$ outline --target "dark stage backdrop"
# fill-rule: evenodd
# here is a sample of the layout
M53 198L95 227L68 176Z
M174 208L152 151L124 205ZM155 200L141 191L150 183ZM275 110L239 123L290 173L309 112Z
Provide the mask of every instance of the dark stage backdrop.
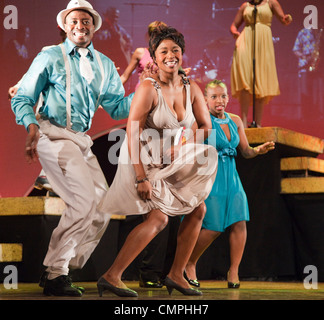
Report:
M128 49L132 51L139 47L146 46L145 36L148 24L155 20L161 20L175 27L185 35L186 43L185 67L192 67L191 76L203 85L213 77L224 79L230 88L230 73L231 59L235 43L229 32L229 28L239 7L243 1L235 0L91 0L92 5L104 16L110 16L114 8L119 10L119 17L117 22L124 32L124 51ZM16 83L27 70L31 62L42 47L60 42L59 32L56 25L56 14L67 6L68 0L45 1L41 0L0 0L0 4L2 24L0 28L1 56L0 104L1 110L1 126L0 145L1 149L0 166L0 196L4 197L23 196L29 194L31 187L41 168L39 164L28 165L25 161L23 153L26 133L22 126L17 126L7 96L8 88ZM303 97L298 76L298 61L292 50L298 33L304 26L304 20L308 14L303 12L306 5L314 5L318 11L318 27L322 25L324 5L323 0L281 0L280 2L286 12L293 16L293 22L288 28L282 25L274 17L272 28L275 45L277 67L281 91L281 95L272 100L265 110L263 126L277 126L324 138L323 122L324 118L323 75L321 59L317 72L310 74L309 81L310 86ZM115 37L113 41L106 40L109 36L108 27L104 26L95 36L94 46L112 58L122 71L125 65L123 54L118 53L118 43ZM89 134L94 135L117 124L100 109L95 118ZM8 29L8 24L14 24L8 6L13 6L17 9L18 29ZM137 81L136 72L126 86L127 93L132 92ZM239 105L235 99L231 99L228 112L239 113ZM201 72L204 65L207 72Z

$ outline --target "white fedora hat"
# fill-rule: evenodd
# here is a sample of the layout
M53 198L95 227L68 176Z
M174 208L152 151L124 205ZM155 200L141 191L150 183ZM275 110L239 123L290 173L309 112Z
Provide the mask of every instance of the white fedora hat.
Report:
M66 9L63 10L58 13L57 18L57 22L60 28L64 29L65 30L64 26L65 18L71 11L78 10L78 9L88 11L92 16L94 20L95 31L96 31L100 28L102 24L102 20L98 12L94 10L92 6L88 1L82 0L71 0L68 4Z

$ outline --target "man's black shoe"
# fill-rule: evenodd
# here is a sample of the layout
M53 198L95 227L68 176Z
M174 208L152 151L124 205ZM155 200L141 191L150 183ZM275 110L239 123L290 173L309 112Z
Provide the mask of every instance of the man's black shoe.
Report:
M153 281L155 280L149 281L145 281L140 277L139 283L140 287L149 288L162 288L163 286L163 284L159 281Z
M47 280L49 273L50 272L44 271L41 276L39 283L39 286L43 288L45 287L45 284ZM83 293L85 292L85 288L84 287L76 286L73 284L71 285L73 286L79 290Z
M45 189L49 191L53 191L51 186L46 176L38 176L36 180L35 179L34 187L39 190Z
M46 279L44 288L43 292L45 295L52 296L50 295L57 296L74 296L78 297L82 296L82 292L77 287L73 285L70 277L65 275L62 275L52 280Z
M43 288L45 287L45 284L49 274L49 272L45 271L44 271L41 276L40 278L39 285L42 289Z

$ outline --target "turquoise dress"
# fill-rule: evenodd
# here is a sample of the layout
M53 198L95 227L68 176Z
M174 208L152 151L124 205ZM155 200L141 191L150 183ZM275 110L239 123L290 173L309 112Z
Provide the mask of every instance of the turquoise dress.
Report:
M207 210L203 223L202 228L215 231L224 232L227 227L238 221L249 221L249 209L246 195L236 168L235 157L237 155L236 148L239 143L239 137L236 124L230 117L229 113L225 113L226 119L219 119L211 115L212 127L213 129L211 135L206 139L205 143L214 146L218 152L218 168L216 178L211 192L205 202ZM219 124L228 124L231 137L230 142Z

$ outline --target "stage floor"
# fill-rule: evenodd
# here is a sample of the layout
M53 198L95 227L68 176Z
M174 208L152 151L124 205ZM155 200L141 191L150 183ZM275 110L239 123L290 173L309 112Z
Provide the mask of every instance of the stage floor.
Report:
M98 295L96 284L95 282L76 282L75 285L83 286L86 290L82 297L48 297L43 295L42 290L36 283L19 283L17 289L5 289L3 284L0 285L0 300L94 300L118 300L122 301L131 300L156 300L161 301L165 300L172 301L191 301L216 300L324 300L324 283L318 283L318 289L305 289L303 282L272 282L250 281L241 281L241 289L228 289L226 281L201 281L201 290L204 296L194 297L185 296L174 290L171 296L167 292L166 287L159 289L154 289L140 288L138 282L132 281L126 281L125 284L130 288L138 292L138 298L120 298L109 292L105 291L101 299Z

